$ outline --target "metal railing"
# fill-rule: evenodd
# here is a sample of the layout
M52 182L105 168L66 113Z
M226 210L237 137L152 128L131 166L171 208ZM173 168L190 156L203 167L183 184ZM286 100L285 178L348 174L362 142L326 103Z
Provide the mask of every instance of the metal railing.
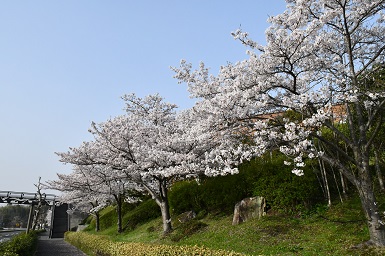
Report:
M41 194L41 196L37 193L20 192L8 191L0 191L0 203L15 204L37 204L40 200L43 205L48 205L52 206L57 200L57 196L53 194L44 194L46 193Z

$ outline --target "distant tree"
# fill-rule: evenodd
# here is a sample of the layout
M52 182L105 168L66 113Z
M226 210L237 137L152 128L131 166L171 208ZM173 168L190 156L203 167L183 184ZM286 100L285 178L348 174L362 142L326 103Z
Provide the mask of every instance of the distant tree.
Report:
M41 218L45 213L44 211L43 213L44 200L44 196L42 192L42 188L41 177L39 177L38 182L37 184L34 184L37 190L36 192L37 198L37 203L36 208L33 204L31 207L33 207L34 211L33 210L32 226L32 230L36 230L38 226L38 224L41 224L42 218Z
M29 208L24 206L18 205L5 205L7 206L0 207L0 227L12 228L16 227L15 224L18 223L20 227L26 227L26 226L28 222Z
M292 160L285 162L293 167L291 171L297 175L303 175L304 159L317 157L339 170L357 189L367 221L370 237L368 243L385 247L385 229L373 188L369 162L372 147L384 120L385 95L383 86L377 87L370 83L362 84L362 76L373 79L376 68L385 62L385 27L384 0L305 0L301 1L287 0L287 10L281 14L268 18L271 25L266 32L266 46L262 46L249 38L248 34L240 30L234 31L233 36L249 48L249 58L239 63L222 66L217 76L210 75L203 63L198 70L192 70L192 65L183 61L180 68L174 68L178 80L187 83L192 96L199 98L194 109L198 112L207 114L213 128L226 129L229 138L248 130L252 142L248 152L253 155L260 155L268 149L278 148ZM279 113L291 110L302 116L300 120L294 121L287 118L275 118ZM326 126L334 135L333 140L328 139L321 131ZM347 133L342 132L338 125L338 121L347 123ZM323 144L322 150L315 145L319 142ZM342 112L336 111L336 105L341 107ZM233 149L229 147L228 154L232 154Z
M60 199L61 202L69 203L71 207L70 211L80 210L78 211L86 213L94 217L95 221L95 230L96 232L100 231L100 211L110 204L109 199L110 199L108 195L102 194L89 193L83 194L85 193L79 190L75 190L70 192L64 192Z

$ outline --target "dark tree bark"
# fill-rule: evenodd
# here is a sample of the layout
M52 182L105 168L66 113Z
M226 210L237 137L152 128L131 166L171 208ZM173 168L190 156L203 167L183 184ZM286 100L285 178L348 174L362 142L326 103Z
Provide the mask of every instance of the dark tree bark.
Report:
M122 233L123 232L122 221L122 206L124 197L125 196L121 194L117 195L113 194L115 195L113 195L117 204L116 208L118 220L117 221L118 233Z
M368 154L359 150L356 148L354 148L355 159L359 160L357 167L356 173L353 173L345 166L339 161L325 155L321 157L330 164L334 166L339 167L341 171L344 175L351 183L355 185L359 195L362 207L364 213L366 218L370 236L370 240L366 243L373 245L382 247L385 246L385 227L382 221L379 210L378 203L375 196L373 187L372 183L373 181L371 173L369 167L369 159Z
M100 214L99 212L95 212L95 220L96 222L95 231L98 232L100 231Z
M375 196L373 192L372 181L370 175L363 175L362 179L360 180L360 184L357 185L358 191L361 201L362 207L364 211L367 222L368 227L370 236L370 241L368 242L377 246L385 246L385 229L379 213L378 203L377 202Z

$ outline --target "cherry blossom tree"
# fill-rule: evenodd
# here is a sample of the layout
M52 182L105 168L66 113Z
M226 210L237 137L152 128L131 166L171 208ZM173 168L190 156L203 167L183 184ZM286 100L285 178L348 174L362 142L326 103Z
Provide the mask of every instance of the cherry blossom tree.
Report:
M94 136L94 140L90 142L84 142L79 148L70 148L70 152L58 153L62 162L69 163L78 166L98 166L110 171L108 175L116 180L120 180L131 184L130 189L142 193L151 195L161 209L164 234L172 230L168 199L168 190L170 185L177 180L195 177L206 172L210 173L209 163L204 161L206 152L214 146L213 133L201 130L206 128L200 125L191 110L176 112L177 106L166 102L158 95L151 95L141 99L134 94L124 95L127 114L118 116L100 124L93 123L90 131ZM232 171L230 167L222 172Z
M122 206L124 201L135 202L137 198L129 196L127 188L128 184L111 176L112 173L100 166L79 166L75 166L73 171L70 175L58 174L58 180L47 182L47 188L54 189L64 192L60 200L63 202L69 203L76 208L82 209L86 209L96 217L96 231L99 231L99 211L104 208L107 204L113 200L115 200L118 219L118 231L120 234L123 230L122 225Z
M110 199L109 195L103 194L99 194L81 191L82 190L75 190L71 191L65 192L59 198L60 202L66 203L70 204L71 208L70 210L78 210L85 213L89 214L94 217L95 221L95 230L96 232L100 231L100 211L110 204Z
M251 155L260 155L271 148L278 148L287 155L289 160L284 163L293 166L293 173L303 176L304 159L317 157L338 169L357 189L367 221L370 237L368 243L380 246L385 246L385 230L372 185L372 178L369 166L370 150L383 122L385 100L383 82L379 87L370 82L378 70L384 68L385 30L384 0L287 0L287 9L281 14L269 18L270 26L266 32L266 45L262 46L251 39L248 34L240 30L233 32L233 36L247 47L249 57L245 60L220 67L219 75L211 75L203 63L195 71L187 61L182 61L180 68L171 68L176 72L175 77L181 82L187 83L191 96L198 99L194 109L202 115L206 115L213 128L228 131L227 138L247 132L247 140L241 141L249 145L247 157ZM288 109L298 114L299 118L294 119L283 115ZM347 129L347 133L340 130L339 122L345 122ZM326 128L333 134L333 140L323 135ZM208 154L213 160L217 154ZM233 154L232 147L227 154Z
M105 194L96 193L97 190L94 189L95 185L88 182L88 180L78 176L73 173L68 175L62 174L58 174L58 180L48 181L45 183L46 188L57 190L63 192L59 199L60 202L66 203L70 204L73 209L77 209L83 212L88 213L94 216L96 222L95 229L97 233L100 229L100 216L99 212L108 205L108 201L112 198L109 195Z

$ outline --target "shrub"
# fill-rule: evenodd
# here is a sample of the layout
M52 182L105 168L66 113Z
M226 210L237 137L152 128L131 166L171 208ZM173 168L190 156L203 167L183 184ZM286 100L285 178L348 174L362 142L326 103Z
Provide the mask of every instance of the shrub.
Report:
M314 205L322 199L322 192L320 188L315 173L308 167L304 167L304 176L297 176L291 173L292 166L287 166L283 164L284 156L280 154L276 153L271 158L259 159L259 168L260 176L254 184L254 196L262 196L266 198L268 204L275 210L286 213L298 213L302 210L309 210Z
M65 235L65 240L85 252L91 255L139 255L147 256L160 255L193 255L197 256L201 255L224 256L233 256L244 255L242 254L229 251L219 250L213 250L202 247L194 246L178 246L154 244L119 242L112 242L106 237L88 234L84 232L67 232Z
M22 233L14 237L10 241L2 243L0 249L0 255L15 256L31 256L35 253L37 245L37 232L33 231L32 231L27 234L26 233Z
M189 236L197 232L208 225L207 224L197 220L190 220L190 221L183 223L180 224L173 232L171 236L171 241L177 242L184 238Z
M172 209L173 214L180 214L184 212L192 210L201 215L202 212L209 212L214 213L221 212L227 214L233 212L236 203L246 197L252 196L254 183L258 175L257 168L253 162L249 162L239 166L239 174L215 177L202 177L199 185L195 180L178 182L173 185L170 190L169 195L170 208Z
M246 197L251 196L247 188L248 187L245 181L245 175L242 171L239 174L209 178L203 181L200 192L204 202L205 210L212 213L219 212L226 214L232 213L234 210L234 205L239 201Z
M116 205L110 205L100 211L100 230L104 230L117 225L118 215L117 217ZM125 223L124 219L124 215L131 212L139 204L133 204L125 203L125 201L122 205L122 213L123 219L122 217L123 224ZM86 218L83 222L90 225L84 230L88 231L92 231L95 230L96 224L95 218L91 215Z
M278 152L273 153L259 158L254 159L239 166L239 174L216 177L202 177L200 185L195 181L183 181L175 183L170 189L169 196L170 207L174 215L180 214L184 212L192 210L198 213L198 216L202 212L231 214L234 209L234 205L241 200L247 197L254 196L264 196L270 205L276 210L287 213L297 213L302 210L309 209L323 198L322 191L319 186L316 176L311 168L311 161L304 169L305 175L300 177L291 173L292 167L284 165L285 156Z
M117 224L117 216L116 207L112 206L109 206L107 207L101 211L100 218L100 229L103 230L104 230L111 227L112 226L116 226Z
M130 230L134 229L137 225L147 222L160 216L161 216L161 213L160 208L153 199L147 199L147 200L140 203L137 207L126 213L123 217L123 221L124 229Z
M204 199L200 192L200 188L198 184L195 180L191 181L188 180L184 181L180 181L174 184L171 188L168 194L170 208L172 211L172 213L177 215L187 211L193 210L195 212L200 212L204 207Z
M83 225L89 225L91 222L93 218L93 216L91 215L89 215L84 219L83 220L80 224Z

